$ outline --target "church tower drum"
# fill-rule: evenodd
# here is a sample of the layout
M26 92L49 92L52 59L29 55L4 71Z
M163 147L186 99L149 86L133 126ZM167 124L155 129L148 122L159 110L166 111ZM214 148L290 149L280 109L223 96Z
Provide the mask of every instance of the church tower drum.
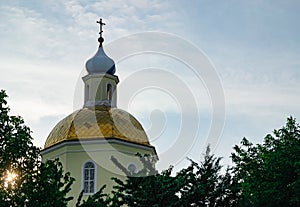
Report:
M126 167L134 165L135 169L141 167L141 164L136 156L137 153L157 156L154 146L150 144L147 136L141 124L129 113L123 110L117 108L117 85L119 81L118 76L115 75L116 69L114 61L105 54L103 47L102 26L105 25L100 18L99 22L100 27L99 47L95 55L86 62L87 75L83 77L85 87L83 108L76 111L61 120L53 129L50 133L46 141L42 152L43 160L59 158L63 165L65 172L70 172L72 177L76 179L73 185L70 194L75 198L68 204L73 207L79 194L82 190L85 197L96 192L106 183L108 193L111 189L114 182L109 178L113 177L124 178L125 175L111 162L111 156L115 157L122 165Z
M102 22L102 18L101 20L96 22L99 23L100 27L100 33L99 31L100 36L98 40L99 42L99 47L97 53L91 58L86 62L86 68L88 75L82 78L85 84L85 100L84 107L90 107L102 105L106 105L112 107L116 107L116 86L119 81L118 77L114 75L115 71L115 65L114 61L105 54L104 50L102 45L104 40L102 36L103 31L102 30L102 26L106 24Z

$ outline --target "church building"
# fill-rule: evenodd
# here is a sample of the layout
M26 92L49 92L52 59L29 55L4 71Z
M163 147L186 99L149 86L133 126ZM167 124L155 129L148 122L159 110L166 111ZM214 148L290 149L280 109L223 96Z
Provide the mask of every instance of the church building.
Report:
M74 196L73 201L69 203L70 207L74 205L79 194L83 190L84 194L84 198L95 193L105 184L108 193L114 184L110 177L116 177L124 179L124 174L111 160L112 156L116 158L121 164L131 170L138 170L141 166L137 153L157 156L155 147L150 144L147 136L142 126L137 119L127 112L121 109L117 108L117 85L120 79L115 75L116 69L114 61L105 54L103 46L102 27L104 24L101 18L98 22L100 26L99 39L98 37L99 46L95 55L87 61L85 65L87 73L82 79L84 83L84 99L83 108L75 111L63 119L53 128L46 141L42 152L43 160L59 158L63 165L65 172L70 172L72 177L76 179L71 188L70 195Z

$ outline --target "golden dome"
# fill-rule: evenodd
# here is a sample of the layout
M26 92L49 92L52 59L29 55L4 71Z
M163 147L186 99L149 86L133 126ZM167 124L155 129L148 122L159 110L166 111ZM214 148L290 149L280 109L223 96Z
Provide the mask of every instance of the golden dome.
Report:
M107 107L108 106L98 106L95 108L84 108L76 111L71 114L59 122L54 128L49 135L45 143L44 148L47 148L64 141L74 140L105 139L113 138L144 145L150 145L146 134L142 126L132 115L125 111L120 109Z

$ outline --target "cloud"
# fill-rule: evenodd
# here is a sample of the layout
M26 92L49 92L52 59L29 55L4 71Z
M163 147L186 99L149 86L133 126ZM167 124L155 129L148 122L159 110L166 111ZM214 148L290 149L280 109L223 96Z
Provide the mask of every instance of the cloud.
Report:
M300 111L298 105L300 98L297 89L289 88L283 88L279 86L254 85L252 86L238 85L238 87L234 87L225 89L226 97L226 102L229 109L227 112L229 113L242 114L246 114L254 119L258 117L271 116L279 118L294 114L300 116Z
M69 114L77 107L82 107L82 84L81 77L84 73L84 62L95 53L97 48L98 26L95 22L101 16L107 24L104 30L105 45L127 35L151 30L175 33L193 42L203 49L213 61L221 78L226 97L227 119L221 149L232 145L237 139L232 137L265 133L264 127L270 129L277 127L290 114L300 116L298 107L300 74L299 69L299 29L297 21L299 14L297 9L300 4L276 2L269 6L261 2L230 4L226 3L216 4L212 2L208 3L201 1L188 4L181 2L134 0L89 1L81 0L58 1L54 0L36 1L18 1L0 2L0 36L1 88L7 89L12 113L22 115L34 132L36 143L41 146L52 128L61 118ZM146 54L129 58L117 64L117 73L121 79L119 98L121 107L126 95L126 81L141 69L159 68L168 72L181 80L194 97L188 97L179 83L165 80L161 73L150 73L140 76L129 87L137 87L150 78L170 84L161 88L172 88L176 93L177 100L164 91L154 89L141 91L133 96L131 106L123 105L147 124L147 119L159 108L167 118L178 115L181 111L180 105L188 106L188 112L193 112L196 107L204 124L202 135L206 133L210 120L209 116L212 110L209 94L202 80L194 77L184 64L167 57ZM198 58L185 47L181 47L181 55L189 55L190 59ZM124 48L135 49L141 45L128 43ZM172 141L172 122L168 130L168 141ZM172 46L166 44L157 45L164 51ZM196 106L192 108L189 102L191 98L195 99ZM144 41L141 46L146 46L151 41ZM114 54L107 50L108 54L114 58ZM204 72L202 78L209 79ZM160 150L165 150L163 144Z
M143 30L151 24L157 28L161 25L158 18L148 21L147 16L149 11L152 10L150 17L158 15L163 19L164 14L168 13L160 10L166 9L160 1L146 2L133 2L113 1L97 2L75 1L71 0L61 2L48 0L34 4L27 3L22 1L0 5L1 31L0 38L1 48L0 53L1 69L1 88L6 89L10 98L10 104L13 114L21 114L31 126L36 135L41 136L38 140L42 139L47 136L44 129L49 127L42 117L53 115L57 116L66 115L72 112L73 106L74 87L80 73L84 66L86 59L92 56L97 48L97 26L95 22L100 16L107 20L105 35L106 41L139 30ZM142 8L148 10L141 15Z

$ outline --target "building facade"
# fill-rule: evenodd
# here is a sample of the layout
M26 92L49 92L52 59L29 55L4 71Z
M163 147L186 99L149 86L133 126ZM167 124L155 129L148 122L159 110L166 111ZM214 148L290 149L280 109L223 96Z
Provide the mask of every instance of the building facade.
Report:
M132 170L137 170L142 167L136 154L148 154L152 156L157 156L155 149L149 142L148 138L141 124L129 113L123 110L117 108L117 85L119 81L118 76L115 75L116 69L114 61L105 54L103 46L102 27L104 24L100 18L100 28L99 47L95 55L86 62L87 75L82 78L84 82L84 101L83 108L72 113L63 119L53 128L46 141L42 152L43 160L59 158L63 165L65 172L70 172L75 179L70 195L75 196L69 206L74 206L77 198L82 190L85 198L89 195L93 194L99 190L104 184L107 185L106 191L109 192L114 184L110 177L117 177L123 179L125 175L115 165L111 160L112 157L116 158L122 165Z

